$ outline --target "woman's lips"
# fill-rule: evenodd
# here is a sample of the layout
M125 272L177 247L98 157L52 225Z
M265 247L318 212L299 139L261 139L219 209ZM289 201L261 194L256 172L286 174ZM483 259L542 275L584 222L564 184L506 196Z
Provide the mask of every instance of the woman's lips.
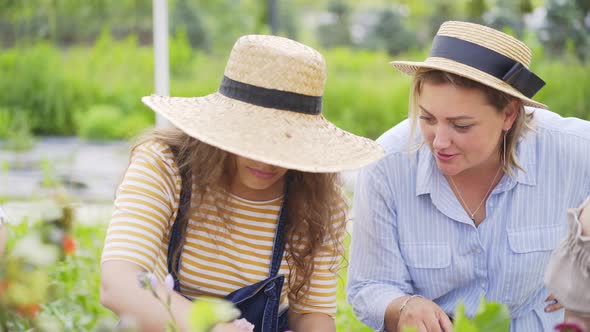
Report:
M437 159L441 160L442 161L449 161L453 159L457 155L453 154L446 154L438 152L436 154Z
M253 168L248 168L248 169L256 178L263 179L269 179L273 177L274 177L275 173L273 172L267 172L263 171Z

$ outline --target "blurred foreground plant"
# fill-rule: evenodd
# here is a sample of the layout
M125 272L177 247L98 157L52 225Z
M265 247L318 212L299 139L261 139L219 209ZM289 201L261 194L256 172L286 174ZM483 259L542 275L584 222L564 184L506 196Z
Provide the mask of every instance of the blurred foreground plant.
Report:
M508 309L505 305L494 302L488 302L483 298L482 298L476 314L473 319L469 319L464 313L465 309L463 304L459 304L454 316L454 331L459 332L508 332L510 329L510 317Z
M465 315L465 308L463 304L459 304L455 312L453 324L455 332L508 332L510 329L510 318L508 309L505 305L493 302L487 302L483 297L475 315L472 319L471 319ZM403 331L406 332L412 332L417 330L409 327Z
M72 207L67 201L66 195L58 194L54 198L57 205L50 208L39 222L29 225L27 232L23 237L14 240L13 244L0 259L0 331L5 332L25 328L36 328L36 331L48 331L51 324L46 324L37 320L37 315L43 304L47 303L58 296L51 279L49 269L68 255L73 254L75 250L75 243L72 236L72 228L73 218Z

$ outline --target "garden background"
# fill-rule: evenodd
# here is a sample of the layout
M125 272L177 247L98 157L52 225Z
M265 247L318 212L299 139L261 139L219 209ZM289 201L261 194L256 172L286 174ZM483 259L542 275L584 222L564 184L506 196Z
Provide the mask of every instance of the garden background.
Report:
M99 304L99 259L115 187L125 168L130 139L154 125L154 113L140 103L140 97L153 93L152 0L0 0L0 202L11 218L9 247L40 219L47 219L55 188L65 188L76 211L73 233L77 246L76 252L49 269L55 287L62 295L41 305L39 317L57 322L67 331L95 331L115 318ZM410 80L387 64L394 59L420 60L426 57L429 44L440 23L449 19L466 20L483 23L511 33L526 41L533 51L532 70L548 83L535 98L562 115L590 119L590 0L457 0L397 1L375 0L169 0L170 93L176 96L200 96L216 91L232 44L243 33L276 34L299 40L320 50L327 60L328 78L324 100L324 115L339 126L356 134L374 138L406 117ZM344 297L346 273L344 268L339 293L338 331L368 331L354 316ZM26 330L25 323L15 325L15 330Z

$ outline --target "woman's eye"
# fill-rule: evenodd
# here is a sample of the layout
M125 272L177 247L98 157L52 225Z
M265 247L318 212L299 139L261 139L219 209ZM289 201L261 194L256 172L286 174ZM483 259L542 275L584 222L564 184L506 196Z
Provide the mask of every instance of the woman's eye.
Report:
M455 128L459 130L467 130L473 126L471 125L454 125Z
M433 120L433 118L425 116L419 116L419 119L427 122L432 122Z

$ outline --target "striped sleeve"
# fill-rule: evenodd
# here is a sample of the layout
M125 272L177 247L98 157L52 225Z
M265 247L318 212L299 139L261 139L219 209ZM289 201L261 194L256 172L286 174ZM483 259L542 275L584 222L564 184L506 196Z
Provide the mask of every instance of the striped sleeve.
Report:
M110 260L122 260L132 262L149 271L154 270L158 255L162 249L164 240L171 224L175 217L180 195L181 180L171 152L167 146L154 142L148 142L136 148L132 154L130 165L117 191L112 217L108 228L102 256L102 262Z
M336 231L336 239L323 245L320 252L316 256L314 260L315 266L310 279L310 284L309 291L302 295L297 300L294 293L289 294L289 309L301 314L312 313L325 313L335 318L336 312L338 274L342 257L343 242L346 234L346 215L345 211L346 207L343 202L332 216L332 226ZM298 279L303 277L296 273ZM336 251L339 254L335 255Z

